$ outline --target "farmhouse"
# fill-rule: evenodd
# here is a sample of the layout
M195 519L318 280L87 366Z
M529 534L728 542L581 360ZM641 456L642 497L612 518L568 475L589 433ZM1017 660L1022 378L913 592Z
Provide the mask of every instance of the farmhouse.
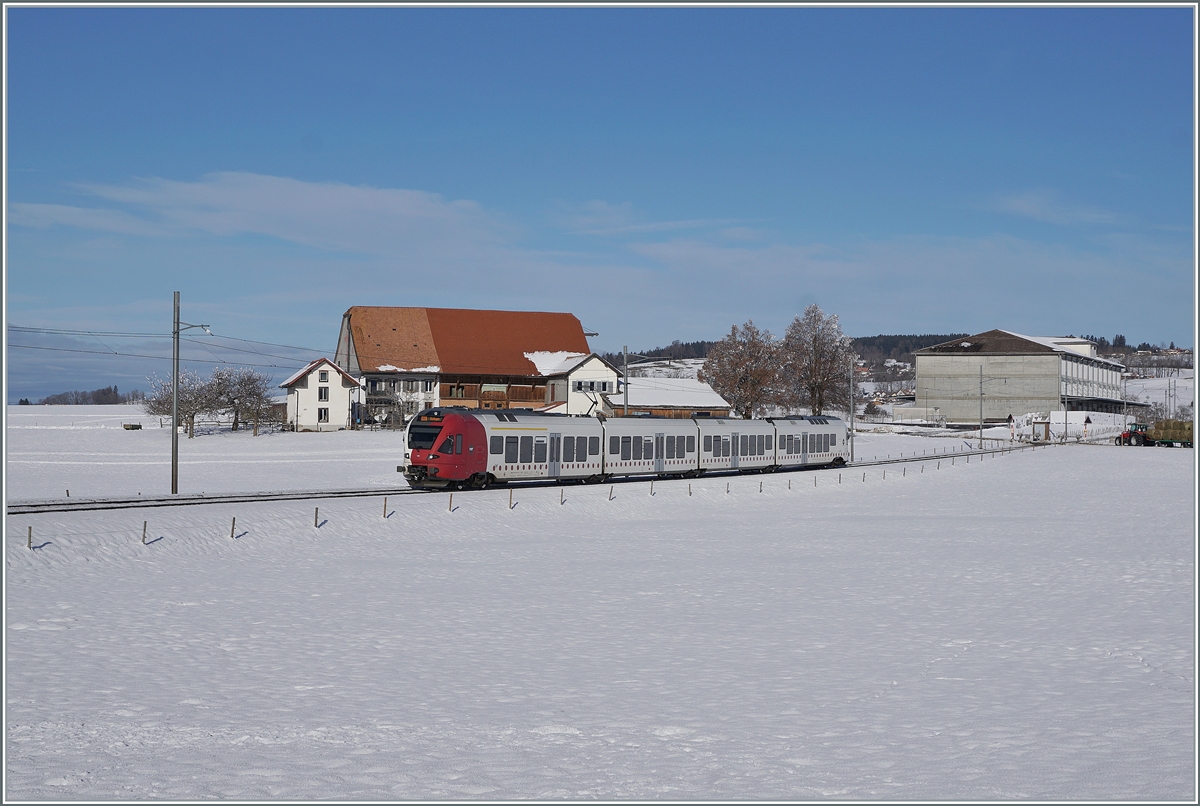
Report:
M328 359L322 358L315 360L280 384L287 392L286 413L287 425L296 431L332 431L341 430L351 426L351 415L360 387L354 378Z
M1026 336L1002 330L994 330L914 351L917 375L914 408L895 409L897 416L930 420L942 418L952 422L976 422L982 413L984 422L999 422L1033 412L1076 410L1120 413L1123 406L1121 363L1098 357L1095 343L1082 338Z
M403 307L355 306L344 313L334 360L365 386L363 418L397 425L421 409L437 406L460 406L479 409L544 408L567 414L585 414L599 408L599 394L615 390L621 373L590 351L583 327L574 315L566 313Z

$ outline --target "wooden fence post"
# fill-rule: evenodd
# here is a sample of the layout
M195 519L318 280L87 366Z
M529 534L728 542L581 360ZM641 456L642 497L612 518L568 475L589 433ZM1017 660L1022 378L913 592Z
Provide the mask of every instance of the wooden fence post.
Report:
M314 511L314 527L319 528L319 508L315 506Z
M231 526L231 531L230 535L231 539L235 539L236 525L236 516L233 516Z

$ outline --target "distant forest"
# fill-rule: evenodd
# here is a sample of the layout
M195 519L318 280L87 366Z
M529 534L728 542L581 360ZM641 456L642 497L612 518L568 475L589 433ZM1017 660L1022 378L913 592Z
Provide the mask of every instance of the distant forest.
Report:
M124 404L141 401L145 396L143 392L135 390L128 393L119 393L117 385L91 391L73 391L60 393L43 398L38 401L38 405L97 405ZM25 398L21 398L18 405L31 405L30 401Z
M888 358L911 363L913 350L964 337L970 334L947 334L943 335L884 335L851 339L855 351L870 364L881 363ZM659 347L641 352L645 357L658 358L687 359L692 358L701 359L706 358L710 348L718 342L712 341L683 342L676 340L666 347ZM599 356L619 368L623 359L622 353L606 353Z
M851 339L855 352L870 366L877 366L889 359L905 363L914 363L913 351L971 335L966 332L945 334L897 335L881 335ZM1142 351L1157 353L1164 349L1175 349L1174 343L1153 345L1143 342L1136 345L1129 343L1124 335L1118 334L1111 341L1104 336L1084 335L1080 337L1096 342L1099 355L1127 355ZM706 358L709 350L717 341L682 342L676 339L669 346L640 351L640 355L653 358L698 359ZM599 356L619 368L623 359L621 353L604 353Z

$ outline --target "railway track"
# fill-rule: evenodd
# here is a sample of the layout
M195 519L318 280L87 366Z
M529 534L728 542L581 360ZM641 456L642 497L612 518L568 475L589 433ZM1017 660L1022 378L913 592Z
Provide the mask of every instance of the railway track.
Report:
M166 496L138 496L128 497L39 499L8 502L6 509L8 515L53 513L81 511L203 505L208 504L249 503L295 500L374 497L425 494L429 491L416 490L406 487L271 492L198 494ZM945 460L952 458L1019 452L1047 445L1015 445L1010 447L975 449L944 453L858 461L845 465L844 468L863 468L905 463ZM649 477L628 477L604 482L611 484L644 483L651 481ZM545 481L511 483L505 486L517 487L557 486L558 482ZM779 472L807 472L831 469L815 466ZM712 473L705 477L739 475L731 473Z

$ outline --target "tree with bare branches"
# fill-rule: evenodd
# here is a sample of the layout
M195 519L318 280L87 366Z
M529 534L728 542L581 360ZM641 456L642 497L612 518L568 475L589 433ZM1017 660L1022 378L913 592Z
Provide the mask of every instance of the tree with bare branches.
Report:
M189 439L194 437L195 422L197 415L213 410L212 384L197 373L181 368L179 378L178 412L181 423L185 426ZM172 380L170 374L164 379L152 374L148 379L150 392L143 402L142 407L147 414L155 416L172 416Z
M707 383L728 402L734 411L748 419L763 413L772 402L776 377L776 344L770 331L760 331L750 319L740 328L734 325L728 335L710 348L704 364L698 375L699 379Z
M826 316L814 303L806 308L803 316L797 316L788 327L780 345L780 375L778 403L789 408L806 407L816 416L831 408L845 408L848 412L850 404L848 374L855 356L849 338L843 335L836 314Z

